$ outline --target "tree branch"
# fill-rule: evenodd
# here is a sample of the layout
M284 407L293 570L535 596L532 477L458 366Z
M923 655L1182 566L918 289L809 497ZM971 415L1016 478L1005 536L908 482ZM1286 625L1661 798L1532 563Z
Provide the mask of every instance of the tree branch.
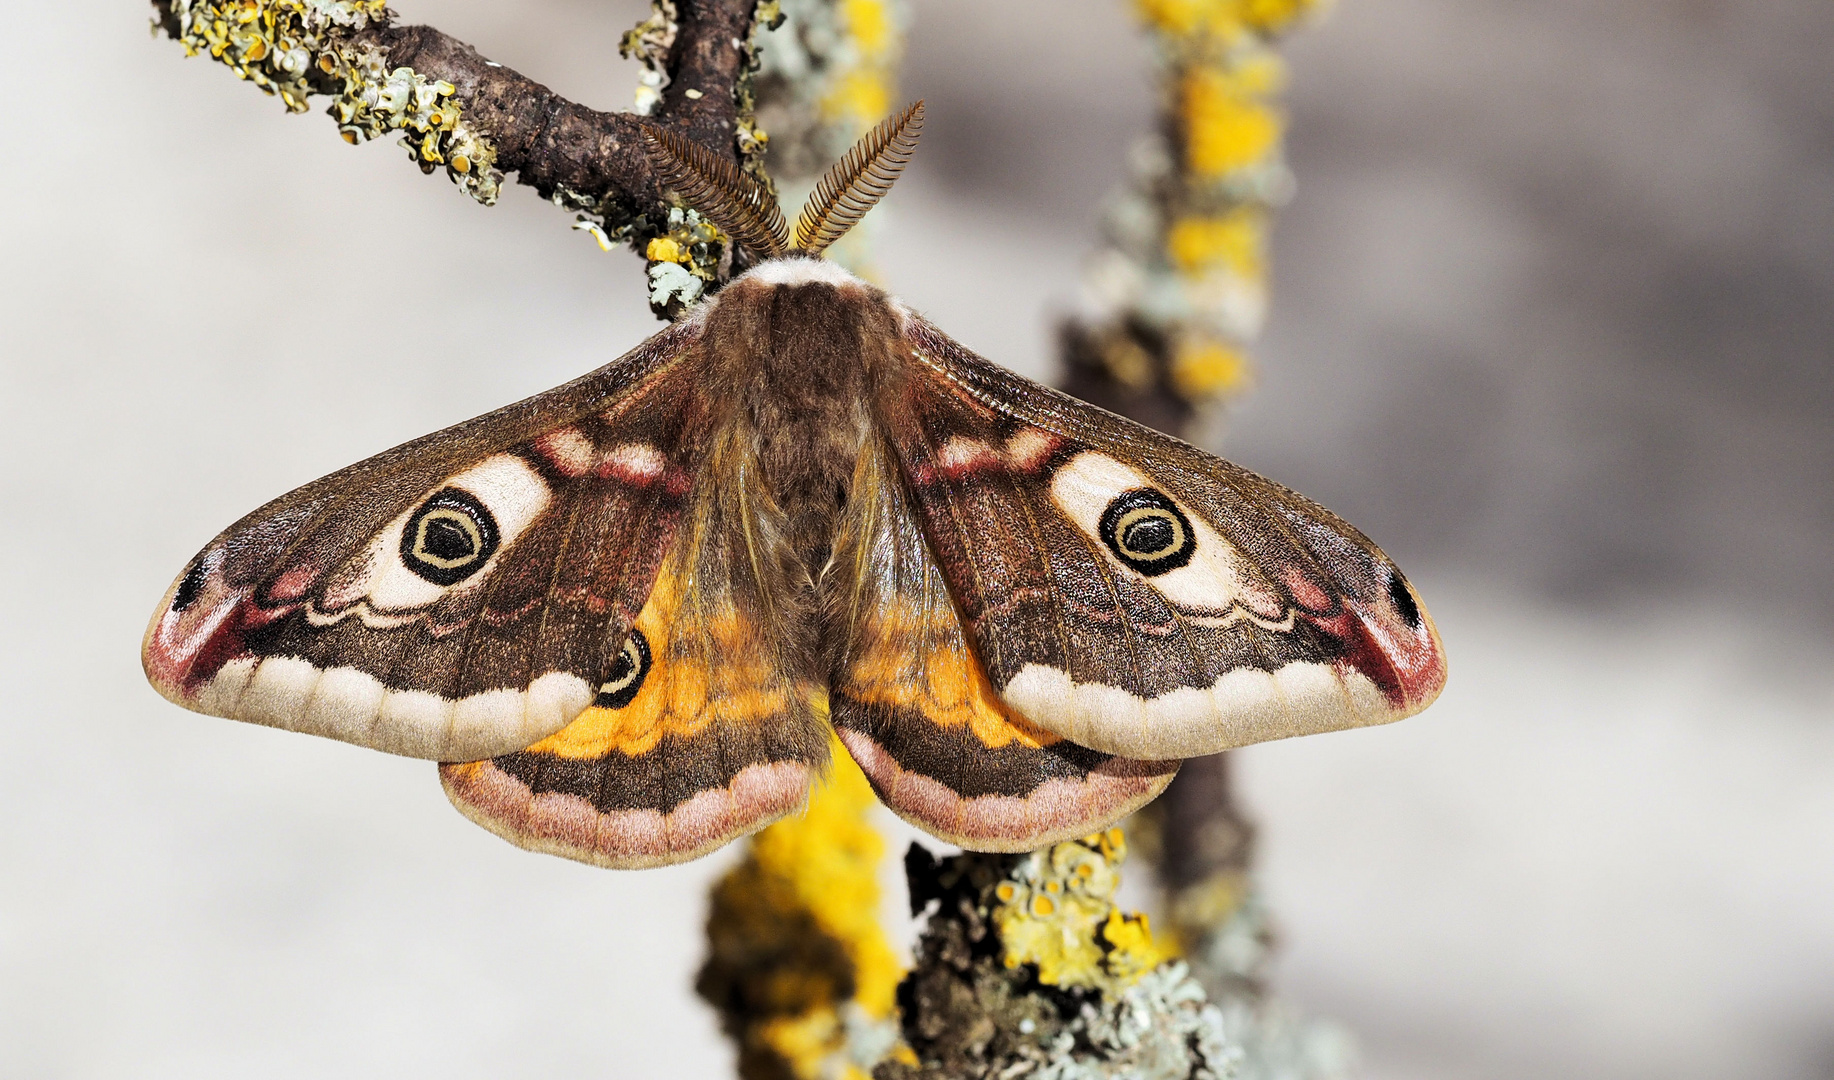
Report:
M627 202L633 214L666 206L661 182L642 147L640 119L632 114L597 111L569 100L512 69L484 58L477 50L431 26L377 27L352 36L354 45L373 44L386 51L389 62L453 84L461 109L497 146L497 166L547 199L562 190L602 200L612 197ZM703 137L697 128L660 120L718 151L731 150Z
M750 97L754 20L760 0L655 0L655 14L624 42L651 68L645 82L660 89L652 116L599 111L572 101L429 25L393 26L383 0L353 0L309 5L293 0L153 0L156 24L195 54L208 54L299 112L313 95L329 95L342 134L352 143L400 132L424 172L444 166L451 178L481 203L493 203L506 172L544 197L574 209L604 245L623 240L649 258L652 308L672 316L745 263L715 226L672 202L642 143L645 124L673 130L737 165L758 153L762 143L750 125Z
M756 0L676 0L678 29L668 67L669 81L655 119L738 163L735 139L739 105L733 91L746 71L748 42Z

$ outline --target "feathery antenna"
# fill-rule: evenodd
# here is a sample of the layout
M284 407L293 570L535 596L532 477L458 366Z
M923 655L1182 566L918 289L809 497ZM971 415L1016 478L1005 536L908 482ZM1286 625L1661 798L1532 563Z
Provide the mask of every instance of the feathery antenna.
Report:
M798 219L793 247L817 256L847 232L888 192L913 154L923 127L924 103L920 100L883 121L863 137L821 178Z
M774 195L765 184L740 170L736 165L674 131L645 125L643 131L645 147L667 186L674 189L685 203L713 221L718 227L742 245L771 259L785 254L788 246L785 221Z

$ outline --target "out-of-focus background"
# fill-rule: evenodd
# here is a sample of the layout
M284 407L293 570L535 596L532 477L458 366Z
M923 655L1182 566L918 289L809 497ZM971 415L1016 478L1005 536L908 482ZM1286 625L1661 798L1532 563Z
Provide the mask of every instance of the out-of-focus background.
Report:
M1371 1078L1834 1078L1834 129L1834 8L1821 0L1695 0L1605 5L1566 0L1342 0L1329 18L1291 39L1291 158L1298 194L1275 228L1274 316L1259 350L1260 386L1231 422L1222 449L1355 520L1407 568L1440 621L1454 670L1441 704L1400 726L1288 741L1241 755L1248 797L1263 826L1262 880L1284 935L1276 986L1292 1003L1352 1028ZM448 810L428 764L180 712L146 689L135 658L142 625L170 578L217 529L273 495L376 450L560 382L621 352L652 330L633 256L600 251L523 188L485 211L384 144L350 150L321 115L298 116L147 31L139 3L70 0L9 10L0 50L7 157L0 208L0 496L8 553L0 572L0 1077L728 1076L731 1053L691 991L706 885L731 857L625 875L513 850ZM1101 205L1153 111L1150 73L1122 0L914 0L906 85L931 103L924 150L889 204L879 250L887 284L974 348L1031 374L1049 374L1052 312L1070 308ZM624 108L635 77L614 44L645 6L632 0L401 0L403 20L431 22L579 101Z

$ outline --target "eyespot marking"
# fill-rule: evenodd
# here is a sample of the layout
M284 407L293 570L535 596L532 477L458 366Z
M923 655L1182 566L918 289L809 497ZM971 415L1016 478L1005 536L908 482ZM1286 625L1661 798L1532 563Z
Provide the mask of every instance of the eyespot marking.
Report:
M486 564L499 545L499 530L496 520L480 500L463 490L447 487L437 492L416 510L403 529L400 550L403 565L422 578L439 586L451 586L473 575Z
M203 560L199 559L186 573L177 587L170 605L170 610L174 613L182 613L194 603L201 593L208 577L208 571Z
M610 676L600 687L593 703L595 707L613 709L623 708L634 700L652 666L652 654L646 638L640 630L632 628L615 662Z
M1099 522L1099 537L1120 561L1141 574L1154 577L1189 564L1196 545L1195 535L1187 518L1172 500L1156 489L1142 488L1122 493L1109 503Z

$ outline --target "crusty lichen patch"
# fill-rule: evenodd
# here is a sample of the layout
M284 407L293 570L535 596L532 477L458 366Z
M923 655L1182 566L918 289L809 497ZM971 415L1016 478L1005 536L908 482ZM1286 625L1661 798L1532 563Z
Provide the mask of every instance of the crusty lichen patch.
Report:
M1117 866L1126 855L1122 831L1116 828L1075 841L1066 841L1021 857L995 889L992 917L1004 946L1003 962L1010 969L1027 963L1036 967L1038 980L1046 985L1118 991L1169 957L1153 945L1145 915L1123 913L1112 901L1120 880Z
M670 210L666 220L666 231L650 239L644 247L650 283L650 302L653 309L685 308L697 300L714 280L725 237L715 225L695 211L677 207Z
M1118 828L1021 856L965 854L938 861L915 845L906 859L914 911L929 912L916 967L899 989L907 1050L876 1068L876 1080L940 1080L945 1077L1033 1077L1066 1080L1125 1077L1135 1080L1218 1080L1232 1075L1242 1053L1229 1026L1181 961L1170 960L1153 941L1144 917L1123 912L1112 903L1125 847Z
M424 173L443 167L453 182L482 204L493 204L503 176L495 168L496 152L489 139L465 120L451 83L429 79L408 67L390 66L384 51L353 39L355 32L386 23L390 17L383 0L170 0L174 35L190 55L207 55L225 64L240 78L279 98L290 112L305 112L311 95L332 96L329 109L346 141L357 143L395 132Z
M623 35L619 47L620 53L624 58L638 61L642 68L634 94L633 108L638 115L649 116L661 104L664 90L669 82L668 64L679 29L679 14L674 0L651 0L651 14Z

